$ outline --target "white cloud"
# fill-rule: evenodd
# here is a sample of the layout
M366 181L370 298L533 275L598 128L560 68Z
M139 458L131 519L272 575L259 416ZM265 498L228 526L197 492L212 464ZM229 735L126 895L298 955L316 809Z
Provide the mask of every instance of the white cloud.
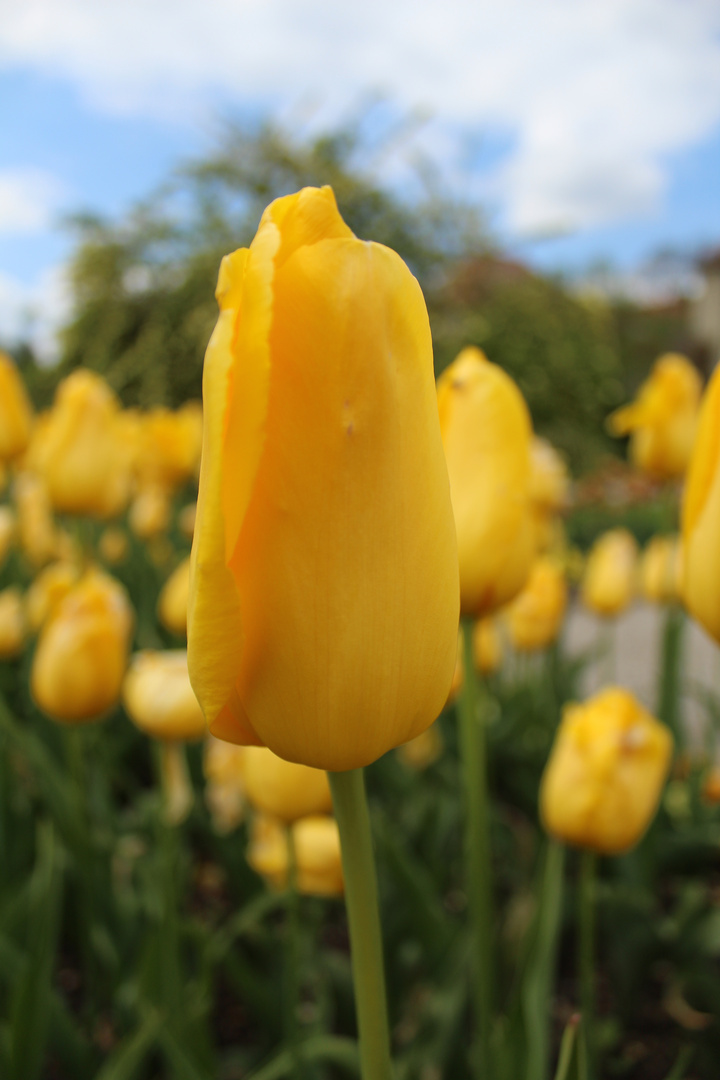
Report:
M49 226L53 212L61 196L61 186L53 176L39 170L28 168L0 168L0 234L41 232Z
M279 108L313 96L325 104L325 115L342 113L367 88L385 89L402 108L428 107L436 117L437 148L447 145L447 132L501 130L511 137L513 148L486 188L500 203L508 226L517 233L580 228L658 208L667 185L667 157L708 135L720 121L720 7L715 0L509 0L471 4L464 0L369 0L360 5L338 4L336 0L124 0L27 0L6 7L0 29L0 66L31 67L74 80L96 107L196 117L219 100Z
M27 341L33 346L41 362L51 364L57 359L59 353L57 331L66 322L70 309L71 299L66 267L59 265L48 268L31 284L26 284L11 276L0 272L0 341L8 345L20 341Z

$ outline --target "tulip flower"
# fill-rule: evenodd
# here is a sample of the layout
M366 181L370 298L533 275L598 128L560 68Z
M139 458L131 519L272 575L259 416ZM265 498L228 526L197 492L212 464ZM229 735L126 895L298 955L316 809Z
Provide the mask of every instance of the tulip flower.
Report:
M177 523L180 533L187 539L191 541L193 537L194 533L197 510L197 502L191 502L184 506L178 514Z
M546 648L557 638L567 608L567 585L562 567L554 559L541 555L533 565L529 579L524 588L504 611L504 617L513 647L518 651L533 651Z
M170 497L166 487L148 486L139 491L134 497L130 507L128 522L131 530L137 537L147 540L157 536L167 529L170 517Z
M51 501L56 510L67 513L107 517L120 513L128 502L131 482L132 448L124 438L118 400L102 377L87 369L78 369L60 382L52 410L40 429L30 452L29 464L44 476Z
M17 587L12 586L0 591L0 660L13 659L21 653L24 646L26 635L26 623L23 600L21 592Z
M41 566L58 556L58 549L60 541L59 531L56 527L45 482L41 477L31 473L23 472L16 477L13 487L13 495L17 509L19 542L24 554L33 566Z
M13 459L25 450L30 440L32 425L32 409L21 377L14 363L8 355L0 350L0 463Z
M243 769L244 788L247 801L258 810L288 823L309 815L327 813L332 810L332 800L326 772L282 759L265 747L247 747L244 752Z
M425 304L417 282L394 251L356 239L340 217L331 189L307 189L269 205L252 244L223 260L217 292L221 313L206 355L204 374L204 439L189 602L188 643L191 680L213 733L232 742L265 744L283 758L318 768L352 771L428 728L445 703L455 662L458 609L457 548L433 382L431 340Z
M700 374L688 358L679 354L665 354L656 361L649 377L642 385L635 401L610 415L608 425L612 434L620 436L631 434L630 453L632 461L642 470L660 479L671 479L683 476L688 466L695 436L701 392Z
M720 642L720 562L717 555L720 550L720 441L718 437L720 429L720 369L715 369L703 399L696 440L685 486L682 509L682 546L683 550L682 595L686 608L716 641Z
M707 805L716 806L720 803L720 765L714 763L704 777L701 791L702 799Z
M299 820L291 827L296 861L296 887L300 893L328 897L343 895L343 878L339 835L336 822L330 817L314 815ZM287 831L278 821L269 816L254 817L247 857L249 863L274 889L287 887L290 859Z
M206 735L206 727L202 713L189 681L187 666L187 654L185 650L168 650L162 651L146 650L134 655L123 682L122 697L127 714L136 726L153 738L164 741L179 742L198 740Z
M198 402L189 402L175 412L165 408L156 408L142 416L139 427L139 446L135 466L139 487L156 486L170 491L196 474L199 465L202 442L202 409Z
M437 389L441 428L450 479L452 503L456 523L460 576L462 614L481 617L504 605L520 591L528 575L534 552L534 539L529 499L531 423L523 397L510 377L475 348L465 348L440 377Z
M573 704L566 707L541 784L540 807L544 826L550 834L569 843L605 854L619 854L632 848L641 838L655 813L671 759L673 741L669 730L649 714L628 691L610 686L583 704Z
M98 552L105 563L109 565L115 565L124 561L128 555L129 547L128 535L123 529L116 526L110 526L103 530L98 543Z
M653 603L667 603L679 599L681 579L681 550L678 536L655 536L648 543L642 554L639 571L640 590L645 599Z
M630 604L635 594L637 566L637 544L632 535L625 529L615 529L604 533L594 544L588 556L583 577L581 593L584 604L597 614L606 617L616 617Z
M38 706L54 719L72 724L92 720L105 712L118 701L127 663L129 642L133 621L132 611L125 591L119 583L97 570L91 569L59 603L43 627L38 641L31 672L31 692Z
M164 584L159 596L157 609L159 621L175 635L184 636L187 632L187 618L190 575L190 558L186 557L176 568Z
M531 466L529 492L531 502L534 508L545 513L556 513L566 508L569 494L569 477L566 463L558 451L544 438L534 435L531 442L530 453L530 462Z
M67 561L59 561L45 567L36 577L26 593L25 604L28 622L32 632L37 632L60 603L79 581L82 572L77 564Z

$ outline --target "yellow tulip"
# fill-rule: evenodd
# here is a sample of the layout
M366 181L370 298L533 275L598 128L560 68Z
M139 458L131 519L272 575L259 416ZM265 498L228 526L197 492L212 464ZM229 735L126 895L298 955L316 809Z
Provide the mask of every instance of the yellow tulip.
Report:
M452 503L456 523L460 576L462 614L480 616L493 612L515 596L527 578L534 553L534 540L529 498L531 425L528 410L518 388L510 377L475 348L465 348L438 380L438 403L443 441L450 479Z
M246 748L225 742L209 735L205 743L203 759L203 768L206 781L205 798L211 817L214 830L221 834L227 834L236 828L245 816L244 754Z
M637 544L632 535L625 529L614 529L603 534L594 544L588 556L582 582L582 598L585 605L597 614L606 617L618 616L631 602L635 593L638 555Z
M158 601L158 618L165 627L173 633L179 636L184 636L187 632L187 619L190 573L190 558L186 557L175 569L165 583L160 593Z
M517 651L533 651L546 648L558 637L567 606L567 585L562 567L554 559L541 555L533 565L529 579L524 588L505 610L504 615L512 645Z
M344 890L339 833L335 819L325 816L311 816L300 820L291 826L296 858L296 887L300 893L321 896L341 896ZM247 854L249 864L276 889L284 888L288 882L289 850L287 831L278 821L270 817L257 815L253 820L250 842Z
M23 599L21 592L17 587L11 586L0 592L0 660L11 659L17 656L21 653L24 646L26 634L26 624Z
M496 620L490 617L486 617L475 621L473 628L473 653L476 670L483 675L490 674L498 669L502 661L503 647Z
M194 533L197 508L196 502L191 502L184 506L179 512L177 522L180 533L188 540L192 540Z
M701 392L701 381L699 373L691 361L682 355L669 353L662 356L656 361L649 377L642 385L635 401L611 414L608 420L609 431L618 436L631 434L630 453L632 461L642 470L661 479L681 477L687 469L695 436Z
M204 438L188 619L190 677L213 733L232 742L264 743L283 758L321 768L344 770L363 766L427 728L441 710L453 676L458 618L458 564L449 488L439 429L428 318L420 287L400 258L386 247L357 240L339 215L331 188L307 189L269 205L252 244L223 260L217 292L221 313L206 354L204 376Z
M132 611L125 591L119 583L99 571L91 569L59 603L43 627L36 650L31 671L31 692L38 706L55 719L71 724L95 719L118 701L127 663L129 642L133 621Z
M198 402L189 402L175 412L165 408L155 408L141 418L139 433L139 450L136 461L136 470L140 487L159 486L170 490L195 475L199 464L202 441L202 409Z
M135 535L142 539L150 539L164 532L168 527L170 516L170 495L165 487L149 486L140 489L135 496L130 507L128 522L131 529Z
M716 641L720 642L720 519L720 370L716 368L708 386L702 405L696 441L685 487L682 510L682 596L687 609Z
M705 803L712 806L720 805L720 765L714 764L707 772L703 780L701 792L702 798Z
M36 567L41 566L57 556L60 536L55 524L52 509L45 482L41 477L31 473L22 473L17 475L13 487L13 495L17 509L19 542L24 553L31 564Z
M8 506L0 506L0 566L1 568L13 544L16 535L17 527L16 517L12 509Z
M325 771L284 760L264 747L245 747L243 770L245 793L248 802L256 809L286 822L290 822L309 815L330 812L332 808L332 800L327 775Z
M655 536L648 543L641 556L639 573L640 589L646 600L655 603L667 603L679 599L681 572L681 550L678 536Z
M39 430L30 453L29 464L44 476L52 504L59 512L107 517L122 512L130 496L132 454L122 434L119 404L115 396L101 376L87 369L78 369L60 383L52 410Z
M21 377L14 363L8 355L0 350L0 462L13 459L25 450L30 440L33 419L31 406Z
M629 850L640 840L655 813L670 763L673 741L669 730L650 715L628 691L610 686L582 705L574 704L566 707L541 784L540 797L541 816L546 830L559 839L606 854L616 854Z
M530 500L535 508L542 511L555 513L567 507L569 492L569 477L566 463L558 451L544 438L534 435L531 442L530 453Z
M155 739L170 741L191 741L203 738L207 730L202 713L189 681L186 650L167 650L163 651L145 650L134 655L124 679L122 689L123 704L129 717L138 728Z
M67 561L59 561L46 567L38 574L26 593L25 605L28 624L33 632L37 632L59 604L78 582L81 572L77 564Z
M421 771L427 768L440 758L444 749L444 743L438 722L436 722L418 736L397 748L396 753L405 766L411 769Z
M124 561L129 553L129 542L127 533L121 528L116 526L111 526L103 530L98 543L98 551L103 561L109 565L114 565Z

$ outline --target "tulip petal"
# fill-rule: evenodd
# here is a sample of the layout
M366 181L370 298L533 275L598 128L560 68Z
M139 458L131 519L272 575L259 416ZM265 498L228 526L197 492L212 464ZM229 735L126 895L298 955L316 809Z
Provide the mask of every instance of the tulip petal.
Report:
M434 388L429 323L420 288L398 256L384 247L351 239L330 239L296 249L276 271L270 349L272 358L265 442L252 494L230 563L240 598L244 636L238 690L253 729L280 756L322 768L346 769L364 765L428 727L443 706L455 665L459 593L456 545ZM234 476L223 476L224 506L233 498Z
M202 459L197 510L203 526L195 532L191 558L191 583L188 610L188 666L192 685L208 724L214 731L221 715L223 732L230 730L236 735L231 741L257 742L257 738L238 704L234 686L238 672L242 622L238 595L225 561L225 541L220 499L222 443L228 384L232 359L231 344L241 299L248 251L243 248L222 261L217 292L221 313L207 350L203 376L204 417Z

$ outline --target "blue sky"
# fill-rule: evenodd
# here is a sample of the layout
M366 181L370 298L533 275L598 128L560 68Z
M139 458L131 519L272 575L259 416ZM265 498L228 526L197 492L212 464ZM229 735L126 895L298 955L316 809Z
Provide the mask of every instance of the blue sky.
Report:
M0 40L0 340L30 329L50 354L53 329L68 311L63 266L72 242L62 217L80 209L118 216L165 177L174 164L204 151L222 114L277 116L291 124L314 103L312 126L334 125L372 91L381 91L399 115L420 108L429 118L410 147L437 163L449 184L487 208L493 230L510 251L546 269L577 273L597 260L609 260L628 271L661 247L693 251L720 245L720 5L714 0L506 0L502 5L452 0L367 0L358 8L323 0L91 0L26 0L3 13ZM389 162L389 179L401 184L405 161Z

